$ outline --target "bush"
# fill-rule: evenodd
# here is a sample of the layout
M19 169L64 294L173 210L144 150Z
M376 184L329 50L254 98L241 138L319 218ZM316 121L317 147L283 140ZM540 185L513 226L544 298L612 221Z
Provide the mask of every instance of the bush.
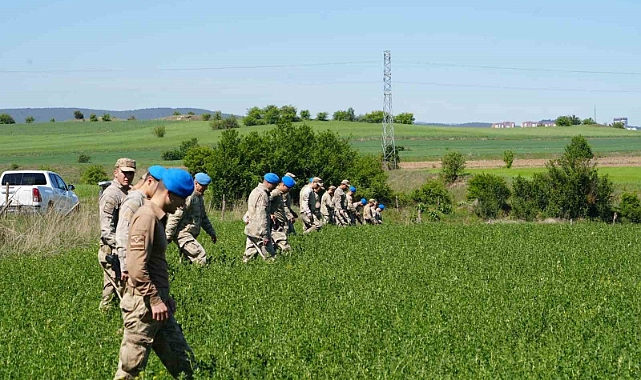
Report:
M328 113L326 112L319 112L318 114L317 112L316 120L319 121L327 121Z
M201 115L201 119L204 121L209 121L211 118L211 114L209 113L204 113Z
M107 113L102 116L102 121L105 122L109 122L111 121L111 117L110 114Z
M480 174L473 177L468 186L467 200L475 200L474 210L477 215L485 219L491 218L495 218L501 214L509 212L509 207L507 202L510 196L510 191L504 178L490 174Z
M128 117L127 120L128 121L135 121L137 120L135 116L132 115Z
M465 168L465 160L461 153L457 152L449 152L443 156L441 162L442 166L441 171L441 176L443 180L447 183L451 183L453 182L462 175Z
M166 130L165 126L155 126L153 130L153 134L159 138L161 138L165 136Z
M301 110L300 113L300 118L305 121L307 121L311 119L311 114L309 110Z
M413 124L415 120L413 113L401 113L395 116L394 117L394 122L400 124Z
M30 124L34 122L35 120L36 119L32 116L27 116L25 119L25 123Z
M171 161L180 160L184 157L183 156L179 149L175 149L173 150L165 151L161 153L161 158L166 161Z
M532 221L539 217L547 204L546 187L547 178L545 174L539 173L535 173L532 180L528 180L519 175L513 181L512 185L513 189L512 194L512 214L515 218Z
M77 120L84 120L84 116L82 112L78 110L74 111L74 118Z
M0 114L0 124L15 124L15 120L9 114L3 113L4 114Z
M55 118L51 118L50 121L51 123L55 123L56 122Z
M623 222L637 223L641 223L641 201L637 195L633 193L623 193L622 198L617 210Z
M617 129L625 129L625 124L621 122L616 122L612 124L611 123L611 127Z
M174 111L172 115L177 116L181 115L181 114L180 112L176 110L177 111Z
M86 163L90 162L90 156L85 154L80 154L77 161L79 163Z
M503 161L505 162L506 166L507 169L511 168L514 160L514 152L510 150L505 150L503 154Z
M186 140L182 141L178 149L171 150L161 153L161 158L168 161L181 160L183 159L189 150L193 148L198 147L198 138L193 138L190 140Z
M89 118L90 122L98 122L99 120L97 116L97 115L92 113Z
M10 170L17 170L19 167L19 165L15 163L11 163L9 167Z
M414 190L410 195L411 200L422 205L427 206L427 209L434 209L444 214L449 214L452 210L453 201L451 196L441 181L433 180L429 180L418 189Z
M236 117L232 115L232 116L229 117L225 119L219 120L214 120L210 121L210 126L213 130L228 129L239 128L239 125Z
M188 111L190 112L187 112L187 116L188 115L192 116L196 114L192 111Z
M102 166L98 165L93 165L86 168L82 173L81 178L81 182L85 184L96 184L101 181L108 180L107 174Z

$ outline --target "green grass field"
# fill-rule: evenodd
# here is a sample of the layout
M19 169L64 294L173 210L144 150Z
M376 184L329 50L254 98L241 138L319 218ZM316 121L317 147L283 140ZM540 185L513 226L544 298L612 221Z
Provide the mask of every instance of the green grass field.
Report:
M24 167L51 166L72 166L82 168L76 161L81 153L90 155L92 164L111 165L118 157L127 156L135 158L143 165L163 163L160 157L161 152L177 147L181 141L197 137L202 145L213 145L219 138L221 131L212 131L207 122L167 121L121 121L104 123L76 122L3 125L0 137L0 167L6 167L13 163ZM579 126L568 128L539 128L494 130L486 128L453 128L416 125L397 125L395 129L397 144L408 149L400 153L403 161L437 160L448 150L458 150L469 159L500 158L505 149L514 150L518 158L550 157L562 152L572 136L581 134L587 137L594 151L602 155L637 155L641 144L641 133L602 127ZM354 147L365 153L378 154L380 149L381 126L377 124L310 121L310 125L319 130L330 129L349 139ZM153 128L159 125L166 126L166 136L158 139L153 133ZM240 127L240 132L260 131L274 126Z
M207 268L178 264L174 245L169 251L172 291L178 303L177 317L200 363L198 378L240 379L291 378L325 379L496 378L639 378L641 374L641 292L640 227L585 223L552 225L518 224L496 225L463 225L429 224L417 226L386 225L327 230L293 239L294 254L272 265L239 263L244 243L241 222L216 223L220 243L215 246L202 239L213 260ZM70 250L60 255L5 256L0 262L0 377L39 379L70 378L111 378L116 368L122 323L117 311L104 315L97 310L102 280L95 248ZM144 379L169 378L153 353Z

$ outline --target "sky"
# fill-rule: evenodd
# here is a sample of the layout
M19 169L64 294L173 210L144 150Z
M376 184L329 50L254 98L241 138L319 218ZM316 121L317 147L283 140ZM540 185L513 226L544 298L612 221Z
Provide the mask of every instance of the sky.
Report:
M641 124L641 1L540 0L361 1L214 1L122 0L98 1L74 0L63 1L23 0L0 3L0 108L70 107L121 110L157 107L195 107L243 115L250 106L290 105L313 112L342 110L353 107L358 115L383 108L383 50L391 51L393 113L412 112L418 121L450 123L542 120L572 113L582 118L593 117L596 106L597 122L611 122L614 117L628 117L631 125Z

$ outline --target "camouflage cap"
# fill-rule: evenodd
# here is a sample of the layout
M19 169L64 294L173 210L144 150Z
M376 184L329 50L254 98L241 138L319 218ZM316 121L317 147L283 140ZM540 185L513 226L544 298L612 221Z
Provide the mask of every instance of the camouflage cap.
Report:
M118 159L114 167L119 168L123 171L127 171L134 172L136 171L136 161L132 159L128 158L121 158L119 159Z
M348 185L349 187L350 183L349 180L345 179L341 181L341 185Z
M285 176L290 177L294 179L296 179L296 176L293 174L289 172L288 171L285 175Z
M330 185L328 189L331 190L335 190L336 188L336 186L332 185L331 187Z

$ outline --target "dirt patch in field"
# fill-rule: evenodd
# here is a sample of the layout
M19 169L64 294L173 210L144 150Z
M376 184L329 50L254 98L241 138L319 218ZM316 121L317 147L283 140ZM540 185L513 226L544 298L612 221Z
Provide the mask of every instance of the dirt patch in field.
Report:
M620 156L618 157L603 157L595 159L599 167L631 167L641 166L641 157L632 157ZM474 161L466 161L466 168L474 169L497 168L505 167L505 163L501 160L478 160ZM441 161L425 161L423 162L400 162L401 169L428 169L441 167ZM513 163L512 167L517 168L531 168L544 167L546 162L550 159L515 159Z

